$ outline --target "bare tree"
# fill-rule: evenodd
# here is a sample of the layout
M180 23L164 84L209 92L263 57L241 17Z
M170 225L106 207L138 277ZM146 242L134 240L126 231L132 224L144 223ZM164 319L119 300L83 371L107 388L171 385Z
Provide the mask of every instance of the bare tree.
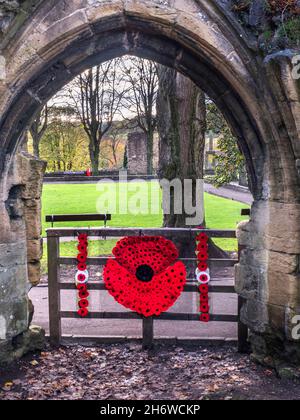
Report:
M115 168L119 168L120 158L119 153L121 145L124 140L126 133L126 125L122 122L116 122L111 128L108 133L106 138L105 147L101 147L100 154L101 158L108 161Z
M134 57L129 58L127 57L122 61L123 65L123 69L128 84L130 88L126 96L126 100L123 107L127 107L127 111L133 119L138 127L147 135L147 171L150 176L153 172L153 150L154 134L157 127L156 108L156 104L158 89L158 85L157 64L151 61Z
M30 133L32 138L33 144L33 151L34 155L38 158L40 157L40 142L46 131L48 126L49 116L49 109L48 105L46 105L40 109L36 115L34 120L29 130Z
M122 100L126 92L125 82L119 72L119 67L120 59L112 60L88 70L77 77L63 90L67 100L75 109L78 117L81 122L89 140L89 151L90 159L94 175L99 174L99 163L101 142L104 137L111 127L115 118L120 111Z

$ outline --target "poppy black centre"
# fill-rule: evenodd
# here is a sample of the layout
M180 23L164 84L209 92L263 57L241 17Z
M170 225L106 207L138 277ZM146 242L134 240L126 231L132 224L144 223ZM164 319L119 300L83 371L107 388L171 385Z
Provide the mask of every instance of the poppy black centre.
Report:
M139 280L145 282L149 282L152 280L154 273L153 269L150 266L146 265L142 265L138 267L136 271L136 276L138 279Z

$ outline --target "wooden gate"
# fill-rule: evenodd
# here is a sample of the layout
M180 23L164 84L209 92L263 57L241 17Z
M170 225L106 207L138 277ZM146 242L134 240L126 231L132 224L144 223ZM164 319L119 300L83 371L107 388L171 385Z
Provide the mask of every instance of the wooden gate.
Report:
M57 229L47 229L48 257L49 307L50 337L52 345L58 345L63 341L71 342L73 337L62 336L61 319L79 318L77 311L61 311L61 293L65 290L76 290L75 283L64 283L60 281L60 267L64 265L74 265L74 270L77 263L76 258L69 258L60 255L60 238L77 238L78 233L87 233L89 237L104 237L119 238L127 236L163 236L167 238L175 238L189 240L196 244L196 235L202 232L198 229L163 228L159 229L117 228L79 229L67 228ZM155 317L145 318L134 312L91 312L87 317L91 319L141 319L143 323L142 334L143 348L149 348L153 345L154 337L154 323L160 320L181 321L199 321L199 313L177 313L167 312ZM210 316L211 321L222 322L238 323L238 349L241 353L247 348L248 328L240 321L240 312L243 301L239 296L236 315L214 314ZM201 230L211 238L236 238L235 230ZM222 285L210 285L210 293L231 294L235 293L234 286ZM232 267L239 261L232 259L209 259L209 266ZM96 257L87 259L87 265L104 266L110 257ZM77 337L73 341L95 343L105 342L105 337ZM195 279L188 279L184 293L198 292L198 285ZM103 281L96 283L89 283L89 290L94 291L106 290ZM194 254L189 258L178 258L184 262L197 262ZM207 341L216 341L212 339Z

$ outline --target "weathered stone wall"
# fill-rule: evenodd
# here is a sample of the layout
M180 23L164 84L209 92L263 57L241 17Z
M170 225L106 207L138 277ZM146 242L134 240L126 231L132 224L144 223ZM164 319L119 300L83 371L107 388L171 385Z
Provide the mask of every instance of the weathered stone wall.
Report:
M22 196L23 184L17 170L17 162L18 158L16 157L13 165L10 165L10 170L5 172L1 179L0 212L1 227L0 233L0 310L1 340L9 339L21 333L27 329L28 325L28 299L27 295L28 287L27 264L27 257L26 236L24 214L24 205L21 196Z
M283 164L285 172L289 175L289 181L285 182L273 174L264 188L268 193L268 199L255 202L252 208L250 221L241 223L238 228L238 239L242 249L240 262L236 267L236 291L247 300L242 312L243 321L251 328L251 341L254 357L258 360L280 369L283 361L290 363L300 363L300 341L293 338L292 333L293 329L296 325L292 318L300 314L300 215L299 174L295 174L294 170L297 165L299 150L300 112L300 87L299 80L293 77L293 69L289 57L292 52L283 52L269 57L264 61L273 87L273 91L278 100L278 117L283 115L288 128L288 133L281 133L282 144L278 143L281 155L286 158ZM289 154L286 148L288 136L293 140L293 150L295 155L289 158ZM292 112L288 111L289 106Z
M24 184L24 188L22 192L22 198L24 205L24 214L26 229L27 248L28 276L29 282L33 285L39 284L41 273L40 271L41 267L40 261L43 253L43 245L41 235L42 228L41 213L41 199L43 183L43 179L47 163L23 152L18 155L18 164L20 177Z
M250 222L242 222L238 229L238 238L240 245L244 248L241 254L240 262L236 267L236 291L247 300L242 312L242 320L251 328L251 340L254 357L261 362L267 363L276 367L284 359L288 362L298 363L300 359L300 345L299 340L293 340L292 330L295 326L292 318L300 313L300 274L299 270L300 242L300 203L288 204L261 201L254 204L252 210Z
M147 135L143 132L138 131L136 132L132 132L128 134L127 147L128 171L130 175L147 175Z
M40 278L39 265L39 260L42 251L40 239L40 199L43 175L45 168L45 163L41 162L22 152L15 157L13 163L9 165L9 170L5 172L0 184L1 191L0 198L0 364L11 360L26 351L29 345L28 339L32 334L28 333L23 339L21 335L28 330L32 307L28 298L30 283L37 284ZM13 345L11 340L17 336L21 337ZM32 336L37 340L36 329Z

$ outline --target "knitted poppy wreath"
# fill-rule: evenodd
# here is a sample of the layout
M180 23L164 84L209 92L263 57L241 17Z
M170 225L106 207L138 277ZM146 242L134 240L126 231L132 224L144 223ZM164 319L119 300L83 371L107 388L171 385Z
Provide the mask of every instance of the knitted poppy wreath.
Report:
M107 289L117 302L130 309L146 317L155 315L157 316L166 311L174 304L183 291L186 280L186 270L183 262L176 262L178 255L178 250L172 242L162 237L131 237L125 238L119 241L113 251L113 253L116 259L108 261L104 269L104 281Z

